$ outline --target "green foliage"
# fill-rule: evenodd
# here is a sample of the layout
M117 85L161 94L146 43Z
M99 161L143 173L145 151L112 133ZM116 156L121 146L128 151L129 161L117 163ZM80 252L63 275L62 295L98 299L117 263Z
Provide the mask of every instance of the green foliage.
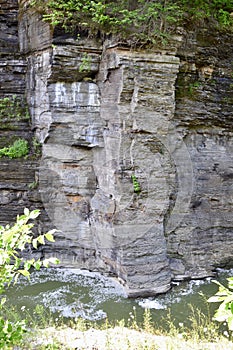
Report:
M209 308L208 301L204 312L199 309L192 304L188 304L187 307L189 310L189 314L187 318L184 323L180 321L177 325L177 320L171 314L170 309L164 320L167 326L166 330L162 330L162 332L175 338L179 337L180 338L187 341L191 340L197 342L219 342L222 337L219 325L215 322L213 322ZM202 294L202 298L206 298ZM191 349L196 348L190 346ZM185 349L190 347L186 346ZM198 347L199 349L203 347Z
M190 96L192 96L194 92L195 91L201 86L201 82L197 81L194 82L189 84L188 88L188 92Z
M184 7L185 12L188 15L189 19L196 21L201 20L210 20L215 21L216 26L222 27L232 27L233 19L231 14L233 10L233 0L193 0L191 5L189 0L182 0L181 3Z
M154 326L152 320L152 316L150 310L151 309L145 309L143 316L143 329L148 333L153 333L154 331Z
M39 244L45 244L45 239L54 243L54 230L48 232L35 238L33 236L32 229L34 225L29 221L36 219L40 214L39 210L29 211L26 207L24 210L24 215L18 216L15 225L0 226L0 293L4 292L7 286L8 286L13 282L13 280L15 284L20 274L28 278L30 277L30 269L33 267L38 270L43 266L48 267L50 263L57 264L59 261L55 258L46 259L42 261L33 259L25 260L19 253L31 244L36 250ZM19 342L22 338L26 330L25 322L21 321L11 322L3 316L0 316L0 348L7 348L8 344L12 345ZM0 309L1 310L6 300L5 298L1 298Z
M0 226L0 267L1 265L0 274L0 294L4 291L5 287L11 283L14 278L15 282L20 274L29 278L30 274L29 269L33 267L38 270L41 266L48 267L49 263L56 263L59 261L53 258L42 260L44 261L32 259L24 261L23 257L20 257L19 252L24 250L28 245L32 245L36 250L39 244L45 244L45 239L54 243L53 235L55 231L53 230L43 235L33 238L32 229L34 225L28 221L38 218L40 213L38 209L30 212L27 208L24 211L24 215L18 216L16 222L13 226L7 225L6 227Z
M11 146L0 149L0 159L2 156L6 156L12 159L13 158L20 158L26 156L29 152L28 141L27 141L24 139L18 139L14 141L14 142Z
M28 184L28 188L31 190L33 190L37 188L38 186L38 181L36 180Z
M95 349L106 349L133 350L138 349L143 350L167 349L171 350L184 349L200 350L209 349L222 350L223 348L228 349L232 349L232 343L226 338L221 336L213 322L198 310L193 310L194 314L190 317L198 317L197 321L192 322L190 326L186 327L181 323L176 327L173 320L168 320L169 324L169 331L160 330L156 328L152 320L151 312L148 309L144 311L143 322L136 317L135 309L129 313L128 325L122 320L112 323L107 319L102 323L95 323L79 318L71 322L68 327L61 323L57 331L57 325L51 326L47 329L40 325L40 319L34 318L37 323L38 327L36 327L37 331L32 333L25 344L21 349L28 350L28 343L39 343L42 345L37 349L70 349L70 337L74 337L79 339L79 348L86 349L86 344L90 331L95 340Z
M13 95L14 96L6 97L0 99L0 120L5 119L8 121L13 120L28 120L29 118L29 111L26 103L24 99Z
M10 321L3 319L5 318L0 317L0 349L12 349L12 345L19 344L23 338L23 337L27 330L26 329L26 325L25 321L10 322Z
M180 24L189 23L193 21L196 23L200 20L211 20L216 26L229 27L233 25L233 18L231 14L233 10L233 0L193 0L190 4L190 0L160 0L156 1L138 0L118 0L114 1L108 0L49 0L45 2L41 0L36 1L32 0L31 5L36 7L43 15L44 20L48 21L53 26L61 25L65 30L70 31L77 28L81 31L85 31L94 35L98 32L105 34L115 34L121 39L129 39L134 43L155 43L162 40L166 40L169 34Z
M207 349L212 349L219 350L232 348L232 342L221 335L218 324L214 322L207 316L195 307L191 307L190 324L186 326L182 323L175 325L170 313L165 317L168 325L167 330L158 329L153 322L150 310L146 309L143 316L143 320L137 317L135 307L129 314L128 324L123 320L112 322L107 319L103 322L91 322L81 318L74 319L67 324L66 318L54 319L49 310L41 305L37 305L32 313L23 306L24 317L27 319L27 327L29 326L32 331L23 336L20 346L14 348L23 350L34 349L42 350L49 349L71 349L70 345L71 339L79 338L79 348L86 349L86 342L90 332L96 341L95 346L99 349L117 349L122 350L129 349L142 349L146 350L165 349L175 350L180 349L190 349L194 350ZM2 310L7 318L16 323L22 320L22 314L16 312L14 306L7 305ZM12 350L12 347L7 348ZM99 338L101 340L99 345Z
M42 149L42 145L38 140L36 137L33 137L32 141L32 145L33 155L36 157L40 157L41 155Z
M81 64L80 64L79 68L79 72L89 72L91 67L91 60L90 56L87 56L89 55L85 52L82 58Z
M139 183L137 179L135 174L134 173L131 177L133 182L134 191L135 193L139 193L141 192L141 188Z
M222 284L217 281L213 281L219 286L219 289L217 293L213 296L208 299L208 302L214 302L221 303L214 315L214 320L216 320L219 322L227 322L229 330L233 332L233 277L229 277L228 279L227 277L228 283L228 287L223 286Z
M91 34L95 35L98 31L104 34L116 34L123 39L131 39L135 42L153 42L160 38L164 37L170 24L176 23L181 16L182 12L181 8L171 0L163 1L143 1L145 0L130 1L116 0L118 1L90 0L73 0L67 1L61 0L53 1L51 0L46 3L39 1L32 1L32 5L36 5L37 9L43 13L44 20L48 21L52 26L61 25L68 31L77 28L81 31L86 31Z

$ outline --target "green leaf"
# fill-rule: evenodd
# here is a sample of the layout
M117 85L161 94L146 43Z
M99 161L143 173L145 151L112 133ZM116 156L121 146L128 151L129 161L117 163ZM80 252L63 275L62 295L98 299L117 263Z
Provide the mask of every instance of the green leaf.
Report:
M3 242L9 243L12 239L14 235L14 232L12 230L8 230L6 231L2 234L2 238Z
M32 244L35 249L37 249L38 245L38 242L36 238L32 240Z
M29 216L30 213L28 208L25 208L24 210L24 214L25 216Z
M32 219L36 219L40 214L40 210L34 210L30 213L29 218Z
M19 273L28 278L30 277L30 272L26 270L18 270Z
M49 267L50 264L54 264L56 265L60 263L59 259L52 257L51 258L45 259L43 262L44 267L47 267L45 268Z
M49 266L49 262L48 259L45 259L43 262L43 266L46 268L50 267Z
M225 299L224 298L223 296L218 296L216 295L211 297L206 301L211 302L221 302Z
M227 321L229 330L233 331L233 315L231 316L227 319Z
M229 312L228 312L225 310L217 310L214 316L214 320L217 320L218 322L222 322L226 321L229 316L230 316Z
M229 303L225 302L225 299L220 305L218 309L218 310L222 312L223 310L223 312L227 311L228 312L229 307Z
M31 268L32 264L30 262L26 261L24 264L24 270L28 270L27 271Z
M55 242L53 235L56 231L57 230L52 230L50 231L45 234L45 238L49 241L51 242Z
M24 249L26 244L32 244L35 249L37 249L38 243L45 244L45 235L42 235L37 238L33 238L33 234L31 230L33 224L28 222L29 218L30 219L36 218L39 214L39 210L32 211L31 214L28 208L24 208L24 214L20 216L18 214L16 223L12 226L8 225L0 227L0 289L0 293L4 292L4 289L12 283L16 283L19 276L22 275L28 278L30 277L30 269L32 265L35 269L39 269L43 264L40 260L36 261L33 259L23 261L22 257L18 256L20 250ZM48 232L46 236L48 240L54 241L53 236L54 230ZM57 263L58 259L54 258L55 259L50 259L43 265L47 265L50 263ZM0 337L0 348L1 346L1 335ZM23 263L23 268L21 267Z
M230 304L230 308L232 315L233 313L233 302L231 302Z
M44 235L40 235L37 239L39 243L44 245L45 244Z
M1 299L0 306L3 306L5 304L6 300L5 296L4 298Z
M40 270L42 263L39 259L38 261L37 261L32 265L34 266L36 270Z
M18 280L19 274L16 274L14 280L14 284L16 284Z
M232 295L228 295L227 297L225 297L224 301L225 299L225 303L232 303L233 301L233 294Z
M60 260L59 259L55 257L52 257L48 259L50 263L55 264L59 264L60 262Z
M233 289L233 277L229 277L228 279L227 277L228 283L228 287L231 289Z

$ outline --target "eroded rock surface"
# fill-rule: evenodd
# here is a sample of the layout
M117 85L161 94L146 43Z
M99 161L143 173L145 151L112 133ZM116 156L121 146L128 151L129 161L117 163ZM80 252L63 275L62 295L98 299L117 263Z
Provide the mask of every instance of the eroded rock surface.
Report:
M13 116L13 109L10 114L4 113L2 103L2 99L7 98L13 98L18 101L25 101L25 91L26 85L25 76L27 67L27 63L24 57L19 53L18 26L18 2L1 0L0 3L0 102L1 106L0 129L0 148L6 147L12 144L15 139L24 138L31 144L33 136L27 115L22 113L18 115L16 110ZM0 158L0 218L1 225L14 221L19 212L22 212L23 208L33 205L39 206L38 194L30 189L29 185L34 183L37 164L36 160L12 160L5 158Z
M31 129L24 129L28 138L33 132L42 144L42 155L39 161L16 161L1 159L1 185L0 200L1 208L9 211L9 203L19 203L19 189L15 185L9 191L13 178L25 172L22 182L27 184L36 175L39 187L32 192L25 189L20 205L40 205L41 200L50 222L44 217L44 228L53 226L59 230L55 244L46 246L41 253L45 256L58 255L62 265L94 269L118 276L126 286L129 296L151 295L168 291L172 279L198 278L211 275L216 267L230 266L232 259L233 222L232 209L232 79L232 36L198 32L190 32L177 39L175 47L162 50L134 50L107 42L102 45L96 41L85 38L77 40L57 30L53 33L49 25L42 21L40 15L28 7L28 1L20 1L19 41L17 31L17 21L10 25L9 33L14 32L14 44L9 52L18 58L9 65L9 54L2 43L1 65L5 67L21 67L21 80L16 79L15 88L11 81L15 75L3 68L0 79L10 82L0 88L3 94L18 92L18 86L23 86L19 93L26 93L31 116ZM12 1L3 14L2 27L6 26L5 19L17 11L17 5ZM11 168L9 178L4 171L4 166ZM1 212L1 223L6 219Z
M233 35L221 35L205 31L198 31L194 33L187 33L178 52L181 62L177 80L176 109L173 120L177 132L181 134L191 156L194 180L189 213L183 218L181 225L167 237L169 254L175 257L174 263L180 263L176 273L181 279L185 276L193 278L199 278L211 273L216 266L232 266L233 182L233 135L232 131L233 123L232 62Z

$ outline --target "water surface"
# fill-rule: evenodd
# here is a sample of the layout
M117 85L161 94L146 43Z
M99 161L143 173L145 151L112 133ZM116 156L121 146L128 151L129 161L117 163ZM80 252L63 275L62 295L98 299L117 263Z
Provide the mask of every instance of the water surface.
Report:
M136 314L138 322L142 321L145 308L149 308L154 322L161 326L169 312L176 323L182 323L187 324L191 314L190 304L193 306L194 310L198 308L206 313L209 307L212 316L217 304L207 304L206 299L217 291L218 287L212 282L212 278L187 282L177 283L170 291L165 294L149 298L128 299L123 288L115 279L111 278L105 277L98 273L89 272L84 270L50 268L32 272L30 281L22 277L15 286L11 286L7 291L8 303L15 306L19 311L26 310L31 314L37 305L42 305L56 317L62 316L66 319L81 317L92 321L103 320L107 318L111 321L124 319L128 322L131 322ZM226 271L222 270L218 270L218 274L216 278L221 281L226 285L226 278L233 275L233 270Z

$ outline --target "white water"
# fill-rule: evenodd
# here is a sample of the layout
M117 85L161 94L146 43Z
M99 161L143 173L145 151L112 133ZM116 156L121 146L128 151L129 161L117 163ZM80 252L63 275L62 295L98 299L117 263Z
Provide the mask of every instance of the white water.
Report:
M170 310L172 314L178 322L185 322L189 317L190 308L188 304L192 304L195 308L206 309L206 303L203 298L199 293L202 292L206 299L217 291L217 286L212 282L210 278L203 280L197 280L184 283L179 283L168 293L151 298L127 299L124 289L115 279L102 276L101 274L82 270L68 269L45 269L41 271L36 271L31 274L31 281L21 278L17 285L10 287L7 292L8 301L10 305L15 305L18 309L27 310L32 313L37 304L41 304L48 310L54 314L54 317L62 316L66 318L75 318L80 317L90 320L99 320L107 318L110 320L119 320L124 318L127 322L130 314L136 313L139 321L143 318L144 308L151 309L152 318L156 322L160 324ZM220 274L223 281L226 281L226 277L233 275L233 270L227 271L221 270ZM214 310L215 305L209 305Z

